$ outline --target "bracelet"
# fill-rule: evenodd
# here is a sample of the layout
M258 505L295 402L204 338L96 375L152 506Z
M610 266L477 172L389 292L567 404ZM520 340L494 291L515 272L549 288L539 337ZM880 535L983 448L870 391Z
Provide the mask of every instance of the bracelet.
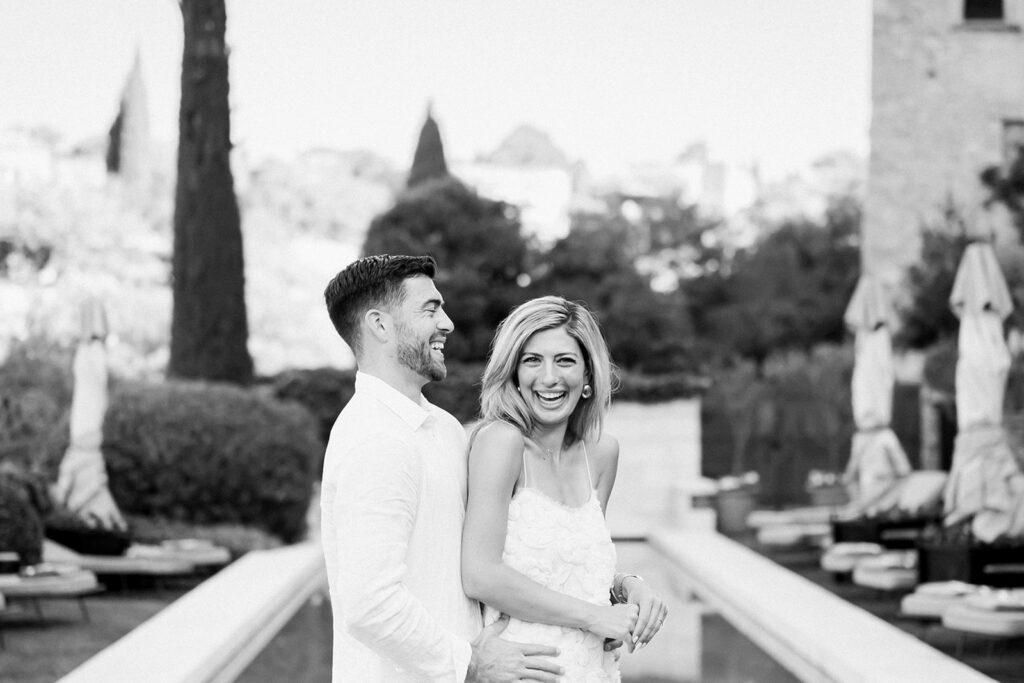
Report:
M617 573L614 578L611 594L615 603L619 604L628 602L628 594L624 593L624 581L628 578L634 578L640 581L645 581L641 576L634 574L629 574Z

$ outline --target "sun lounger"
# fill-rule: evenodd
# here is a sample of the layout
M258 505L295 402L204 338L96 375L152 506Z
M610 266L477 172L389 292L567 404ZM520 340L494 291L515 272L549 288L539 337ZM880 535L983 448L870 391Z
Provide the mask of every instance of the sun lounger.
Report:
M196 567L212 567L221 566L231 561L230 551L223 547L215 545L208 541L194 539L167 540L160 544L134 544L128 548L125 554L127 558L183 561L191 564Z
M968 633L1009 638L1024 636L1024 609L1009 610L985 609L962 602L948 608L943 614L942 619L943 626L952 629Z
M820 565L824 570L834 574L844 574L852 572L858 561L866 557L881 555L884 549L879 543L844 542L832 544L822 555Z
M831 526L827 523L793 523L791 524L772 524L760 527L756 535L757 540L760 544L771 547L793 547L803 545L819 545L825 540L829 538L831 533Z
M932 619L939 620L948 608L963 601L968 596L981 590L981 586L958 581L926 582L917 586L914 592L904 596L901 601L900 612L902 616L921 619Z
M855 564L852 574L852 582L858 585L884 591L909 590L917 584L917 573L916 566L917 556L916 551L892 551L861 559Z
M93 572L78 568L45 563L23 569L23 574L9 574L0 576L0 592L8 601L21 600L31 601L38 616L42 617L40 601L47 599L77 599L84 619L88 622L89 616L83 598L88 595L100 592L104 589Z
M170 541L157 545L132 544L122 556L83 555L70 550L48 539L44 544L43 556L47 561L75 565L102 575L138 575L161 576L188 575L196 573L197 569L206 569L223 565L230 561L230 552L225 548L203 541L194 540Z
M756 529L777 525L812 524L827 524L844 506L811 506L781 510L755 510L748 515L746 520L747 526Z

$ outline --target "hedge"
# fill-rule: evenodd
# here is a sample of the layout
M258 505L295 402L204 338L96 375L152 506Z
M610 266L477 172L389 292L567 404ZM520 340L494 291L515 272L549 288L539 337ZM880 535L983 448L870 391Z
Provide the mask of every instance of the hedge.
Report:
M41 498L46 494L31 478L13 470L5 471L0 468L0 551L12 551L18 553L21 565L35 564L41 561L44 534L42 516L48 507L48 502Z
M339 412L353 395L355 371L329 368L287 370L266 380L274 396L278 399L296 401L308 409L317 419L319 433L325 444ZM478 417L480 388L484 365L447 362L447 378L438 382L430 382L424 386L423 393L428 400L452 414L464 424L471 422ZM707 380L689 373L668 373L651 377L621 371L619 385L614 395L615 400L651 403L698 395L708 387Z
M285 542L297 541L304 535L306 514L311 500L314 471L323 451L312 416L300 406L275 400L258 392L229 385L197 382L146 383L125 381L114 387L104 425L103 451L113 497L125 513L196 524L245 524L270 532ZM47 456L59 460L67 445L66 422L60 439Z

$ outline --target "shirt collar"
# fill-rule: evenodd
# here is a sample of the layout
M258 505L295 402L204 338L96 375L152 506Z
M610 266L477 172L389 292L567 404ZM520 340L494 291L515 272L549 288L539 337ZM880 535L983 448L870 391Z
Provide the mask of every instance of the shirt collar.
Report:
M366 393L381 402L414 430L418 429L423 426L431 416L432 404L421 394L418 403L412 401L406 396L384 381L377 377L357 370L355 382L355 391Z

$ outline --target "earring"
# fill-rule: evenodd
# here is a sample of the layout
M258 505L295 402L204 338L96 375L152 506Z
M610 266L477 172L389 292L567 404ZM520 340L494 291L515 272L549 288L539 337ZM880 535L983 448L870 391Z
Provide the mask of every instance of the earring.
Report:
M587 384L583 387L581 395L583 399L589 399L593 395L593 391L590 385Z

